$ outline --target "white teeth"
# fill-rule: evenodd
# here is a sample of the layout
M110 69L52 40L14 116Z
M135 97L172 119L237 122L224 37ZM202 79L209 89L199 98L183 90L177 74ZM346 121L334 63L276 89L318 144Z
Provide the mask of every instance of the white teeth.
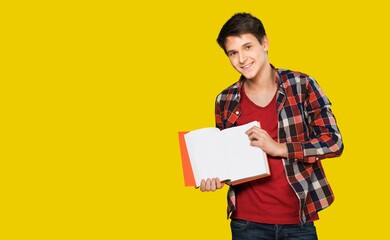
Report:
M251 64L248 64L244 66L241 67L245 69L250 67L253 63L249 63Z

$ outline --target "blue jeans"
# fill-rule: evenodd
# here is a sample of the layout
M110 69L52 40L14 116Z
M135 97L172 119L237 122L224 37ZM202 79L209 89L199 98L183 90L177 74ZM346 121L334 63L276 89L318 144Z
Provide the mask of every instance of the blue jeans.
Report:
M316 229L313 222L308 222L303 225L297 224L278 225L274 224L264 224L258 223L242 220L232 219L230 225L231 225L232 237L233 240L318 240L317 236Z

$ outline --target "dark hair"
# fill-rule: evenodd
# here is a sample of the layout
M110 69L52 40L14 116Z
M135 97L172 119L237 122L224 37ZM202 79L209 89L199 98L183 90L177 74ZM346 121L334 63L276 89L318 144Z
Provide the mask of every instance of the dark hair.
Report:
M236 13L224 24L219 33L217 40L217 42L219 45L226 53L225 44L227 37L232 36L238 36L249 33L253 34L258 40L260 44L262 44L262 40L266 33L263 25L261 21L257 18L248 13Z

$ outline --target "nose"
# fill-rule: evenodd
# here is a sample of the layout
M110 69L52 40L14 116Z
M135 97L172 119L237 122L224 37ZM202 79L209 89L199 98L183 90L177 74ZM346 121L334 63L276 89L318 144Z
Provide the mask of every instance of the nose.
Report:
M239 61L240 63L244 63L247 59L247 57L244 53L240 53L239 56Z

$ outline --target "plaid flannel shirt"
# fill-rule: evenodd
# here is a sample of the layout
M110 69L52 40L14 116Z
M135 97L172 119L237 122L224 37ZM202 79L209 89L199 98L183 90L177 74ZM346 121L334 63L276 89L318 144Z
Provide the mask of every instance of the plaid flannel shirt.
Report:
M335 118L331 110L331 103L314 79L305 74L283 69L275 69L278 75L277 82L279 86L277 96L278 128L278 142L287 144L288 158L282 158L287 180L298 197L300 204L300 222L304 224L315 213L329 206L334 200L334 196L323 170L320 159L340 156L343 150L343 144L340 132L337 126ZM245 79L242 75L240 80L223 91L217 96L215 108L216 125L220 130L234 126L241 113L240 102L240 90ZM228 216L236 209L234 187L230 187L228 193Z

